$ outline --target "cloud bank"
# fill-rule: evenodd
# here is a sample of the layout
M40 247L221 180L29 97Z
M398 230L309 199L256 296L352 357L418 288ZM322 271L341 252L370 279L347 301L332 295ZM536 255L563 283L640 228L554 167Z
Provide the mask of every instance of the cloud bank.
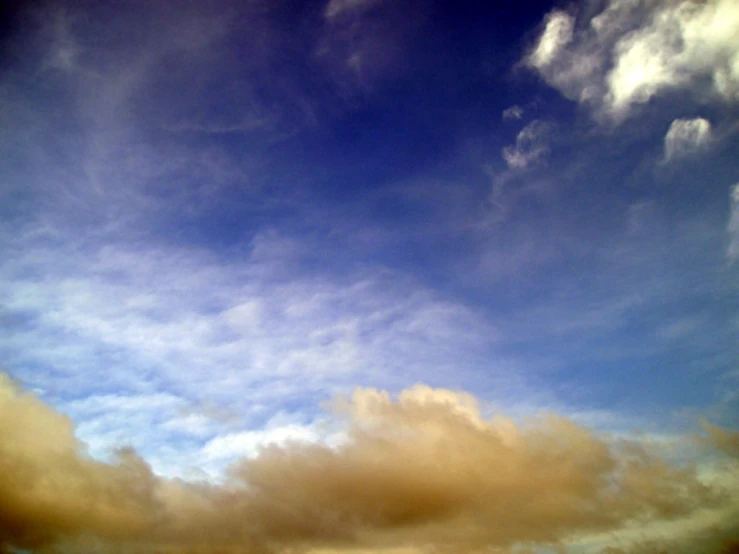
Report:
M718 98L725 102L736 102L739 98L739 46L735 37L739 35L739 8L733 0L711 0L704 2L662 0L651 2L637 2L629 0L611 0L597 15L590 17L587 12L578 15L555 9L545 19L543 31L523 62L533 69L550 85L572 100L593 105L600 116L616 121L626 119L635 107L671 90L688 89L700 99Z
M732 510L725 481L701 479L694 468L670 463L648 445L607 440L566 419L550 414L520 425L502 416L485 418L472 395L416 385L393 398L387 392L358 388L350 399L337 399L330 408L346 427L346 438L336 447L302 442L264 448L255 456L232 465L229 480L221 485L191 483L157 477L141 457L125 448L108 464L90 458L74 434L73 421L21 390L4 374L0 379L0 550L30 549L36 552L88 551L129 552L311 552L319 549L375 551L399 547L413 553L431 545L439 551L470 552L492 547L505 551L519 546L564 545L593 533L616 532L620 528L690 517L707 509ZM711 427L708 439L731 454L736 441L733 432Z

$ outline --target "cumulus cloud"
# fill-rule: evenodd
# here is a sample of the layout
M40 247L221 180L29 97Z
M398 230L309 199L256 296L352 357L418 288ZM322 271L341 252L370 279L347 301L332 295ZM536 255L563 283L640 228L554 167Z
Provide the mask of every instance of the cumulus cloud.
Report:
M708 0L704 2L661 0L646 2L627 0L609 0L602 11L590 18L555 9L546 17L542 33L524 60L525 64L538 72L545 81L570 99L592 104L600 114L619 121L627 117L636 104L642 104L670 90L688 89L701 98L708 96L731 102L739 101L739 43L735 40L739 33L739 6L732 0Z
M709 143L711 136L711 126L710 122L702 118L695 118L691 119L675 119L671 124L664 138L665 160L667 161L682 157L691 154L704 147Z
M727 256L730 262L735 262L739 257L739 184L735 184L731 189L730 196L730 215L727 229L729 236L729 243L727 251Z
M344 422L347 439L333 447L303 442L263 448L257 456L234 464L225 484L197 484L157 477L135 452L122 449L115 460L107 464L90 458L74 434L72 421L18 388L3 374L0 387L0 549L32 549L37 552L97 548L109 552L323 552L353 549L413 552L432 545L440 551L473 552L482 548L514 549L521 545L563 545L588 533L616 531L622 526L680 519L708 507L731 507L725 489L703 482L692 468L675 466L651 451L648 445L609 441L566 419L548 414L521 426L502 416L483 418L476 399L469 394L416 386L393 397L385 392L359 388L351 398L338 399L331 405L336 418Z
M546 157L549 153L549 140L552 129L552 124L539 120L534 120L523 128L517 135L515 144L504 148L502 152L502 156L509 167L513 169L523 169L543 162Z
M131 451L121 450L116 463L102 464L89 459L75 438L71 420L49 408L34 397L21 391L4 375L0 377L0 483L0 549L11 547L33 548L42 547L64 537L89 533L102 540L114 541L145 532L155 522L151 517L151 508L155 501L152 495L156 480L144 461Z

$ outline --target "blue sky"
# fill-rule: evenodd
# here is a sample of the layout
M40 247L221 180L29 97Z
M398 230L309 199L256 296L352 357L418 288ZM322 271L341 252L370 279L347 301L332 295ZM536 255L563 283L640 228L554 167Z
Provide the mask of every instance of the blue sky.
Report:
M161 477L220 481L227 466L271 443L306 441L332 445L346 439L324 404L361 386L397 393L418 384L472 394L487 415L502 413L518 422L546 410L602 433L663 439L697 431L702 418L726 429L739 426L739 139L739 10L731 0L632 2L624 0L506 3L331 0L327 2L41 3L9 11L3 34L0 82L0 297L2 370L51 409L68 416L92 457L105 462L120 445L131 445Z

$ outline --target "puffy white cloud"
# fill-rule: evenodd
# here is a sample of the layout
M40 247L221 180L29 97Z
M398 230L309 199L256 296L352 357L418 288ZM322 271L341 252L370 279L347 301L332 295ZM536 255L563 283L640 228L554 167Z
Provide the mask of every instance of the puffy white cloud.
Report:
M627 118L634 105L645 103L654 97L672 89L689 89L701 98L717 97L729 103L739 99L739 6L734 0L708 0L704 2L661 0L646 3L630 0L611 0L601 12L585 21L560 10L553 11L546 18L543 31L524 61L541 75L546 82L570 99L593 104L601 115L617 121Z
M710 122L702 118L694 118L692 119L675 119L671 124L664 138L665 160L670 160L690 154L706 146L709 142L711 138L711 126Z
M523 128L517 135L515 144L504 148L502 152L502 156L509 167L513 169L523 169L542 162L550 152L549 140L552 129L552 124L539 120L534 120Z

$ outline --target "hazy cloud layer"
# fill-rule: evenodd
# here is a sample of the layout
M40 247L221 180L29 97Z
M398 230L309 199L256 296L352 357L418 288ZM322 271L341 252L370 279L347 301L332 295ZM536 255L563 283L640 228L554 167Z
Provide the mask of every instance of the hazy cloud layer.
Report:
M692 467L677 466L658 456L650 445L610 441L556 415L545 415L521 426L502 416L483 418L475 398L467 394L418 386L405 390L396 398L375 389L358 389L350 399L337 399L331 409L346 426L346 438L336 447L299 443L264 448L255 458L241 460L231 468L229 481L222 485L193 484L157 477L135 452L123 449L111 464L92 460L75 437L72 421L16 387L4 374L0 381L0 547L60 552L68 548L136 552L308 552L318 548L421 548L428 545L450 552L473 552L483 547L512 548L518 545L564 545L594 533L615 532L625 527L693 517L707 510L732 510L726 478L701 479ZM709 437L723 450L734 455L732 432L709 426Z
M687 89L695 93L698 98L715 97L727 102L735 102L739 97L739 47L735 37L739 34L739 8L734 0L711 0L704 2L661 0L653 2L636 2L629 0L610 0L602 11L591 17L584 8L580 15L558 10L552 11L546 18L543 31L525 60L526 64L537 71L546 82L571 99L592 104L600 114L618 121L627 117L634 105L643 103L670 90Z

